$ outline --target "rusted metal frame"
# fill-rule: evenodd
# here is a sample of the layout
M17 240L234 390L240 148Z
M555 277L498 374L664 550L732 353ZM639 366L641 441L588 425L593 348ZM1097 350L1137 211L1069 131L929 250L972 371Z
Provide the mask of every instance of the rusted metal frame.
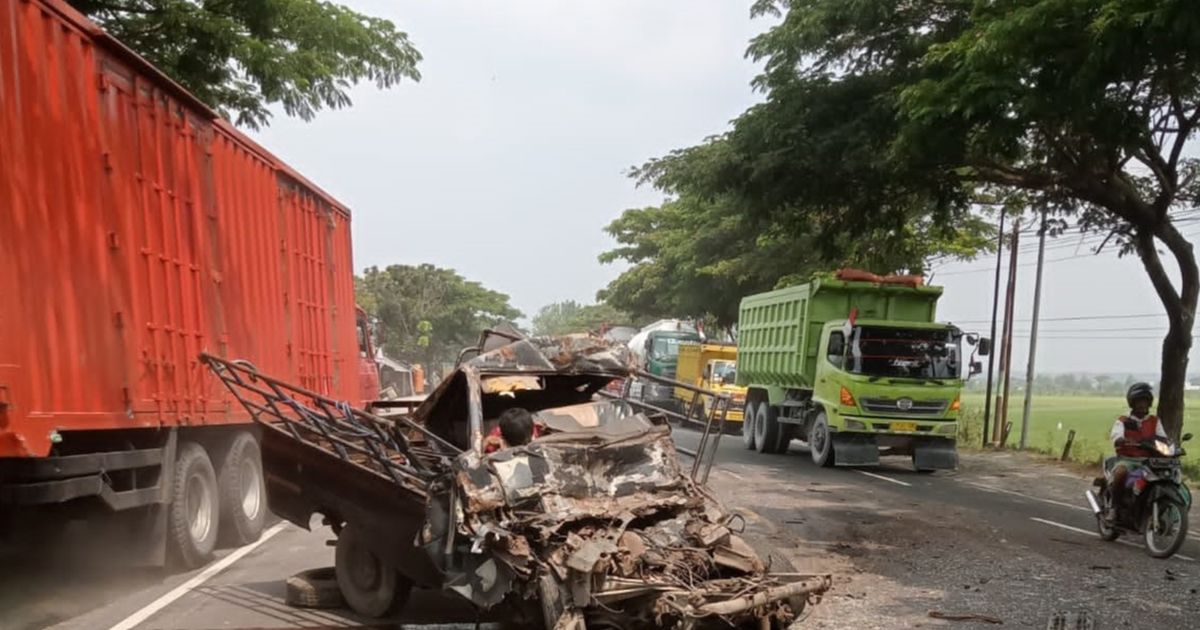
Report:
M330 452L300 433L300 429L318 434L325 438L335 450L333 454L350 463L359 465L351 459L347 449L374 459L381 470L396 484L404 485L397 473L427 482L425 476L406 470L395 462L380 449L380 445L373 441L378 435L365 428L339 420L328 409L329 400L315 396L314 401L319 407L320 413L305 406L282 390L288 385L274 382L270 379L262 379L271 391L264 390L243 380L236 370L227 370L237 381L239 386L257 393L267 403L271 405L271 413L287 427L294 438L324 451ZM227 366L221 365L222 370L216 370L231 391L256 420L262 422L258 415L268 412L266 408L247 399L230 385L230 381L221 374ZM353 431L364 444L359 445L332 432L326 422L330 422L338 429ZM299 417L294 419L278 409L272 396L292 410ZM432 472L422 466L414 466L428 475ZM412 454L406 454L406 461L414 461ZM253 373L246 369L253 378Z
M606 398L625 401L639 410L650 410L682 421L686 420L685 416L671 410L647 403L643 401L627 398L621 395L616 394L601 389L597 394Z
M801 595L806 595L822 593L828 590L831 584L831 579L824 576L816 581L800 581L771 588L757 593L750 597L745 596L729 600L701 605L695 609L698 615L715 615L724 616L735 615L774 602Z
M707 417L694 459L691 474L692 480L702 484L706 481L716 454L716 450L719 445L720 436L723 432L730 399L728 393L713 393L713 404ZM713 434L713 424L717 417L718 411L720 415L716 436L711 447L709 442ZM701 466L705 466L701 476Z
M252 366L228 360L203 352L199 357L220 375L222 370L228 370L236 375L240 371L257 380L272 384L314 400L325 400L336 403L332 399L302 387L290 384L262 373ZM421 433L431 440L451 449L452 454L461 453L461 449L408 418L401 416L394 419L385 418L356 409L352 409L356 418L381 423L389 427L395 426L398 422ZM271 396L265 391L237 377L237 384L261 395L270 403ZM230 384L228 379L222 378L228 389ZM237 392L231 389L235 396L242 399ZM276 408L275 414L283 416Z
M321 412L328 414L338 427L344 426L346 430L352 430L357 433L356 437L361 440L365 448L387 471L397 483L396 475L389 463L394 464L381 449L378 441L387 442L387 437L378 423L370 422L364 422L354 415L354 410L344 403L335 401L335 408L346 415L346 420L337 420L328 408L328 401L321 399L314 400ZM422 462L417 461L408 449L406 443L403 447L397 444L395 449L401 452L412 466L422 472L429 472ZM325 427L321 426L322 431L328 437ZM320 418L313 418L320 424Z
M725 432L725 427L731 399L727 393L722 393L714 403L713 409L706 425L706 436L710 431L718 406L720 407L720 417L711 448L707 451L704 471L698 483L706 484L715 461L716 455L719 451L719 444ZM695 461L699 464L699 456Z
M468 415L469 429L468 433L470 448L479 454L483 454L483 425L482 410L481 377L479 371L473 366L462 367L465 377L469 400L468 407Z

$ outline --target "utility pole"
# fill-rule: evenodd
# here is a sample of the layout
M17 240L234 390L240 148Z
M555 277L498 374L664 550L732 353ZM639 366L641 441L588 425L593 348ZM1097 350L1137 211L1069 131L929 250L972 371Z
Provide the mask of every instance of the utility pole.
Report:
M1008 400L1010 391L1011 363L1017 268L1020 220L1016 219L1013 225L1008 279L1006 295L1005 314L1003 329L1003 345L1001 359L1001 367L1003 378L1002 395L997 397L997 409L993 431L993 443L997 446L1001 444L1004 430L1007 425Z
M1003 254L1003 247L1005 214L1002 209L1000 214L999 229L997 239L996 265L994 283L993 307L991 319L990 339L993 344L993 350L988 357L988 365L982 437L982 446L986 447L989 440L989 423L991 416L991 410L993 386L993 375L996 353L994 349L998 347L996 335L997 317L999 302L999 295L1000 277Z
M1025 391L1019 447L1023 451L1027 446L1027 438L1031 412L1032 396L1034 381L1041 295L1043 276L1047 212L1043 209L1041 220L1034 298Z

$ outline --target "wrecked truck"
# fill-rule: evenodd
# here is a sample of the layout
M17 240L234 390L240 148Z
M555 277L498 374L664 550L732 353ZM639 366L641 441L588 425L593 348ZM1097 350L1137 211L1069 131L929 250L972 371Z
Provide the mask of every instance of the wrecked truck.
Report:
M448 590L484 610L500 607L512 619L553 630L596 628L783 628L830 586L829 577L789 573L778 558L769 562L738 533L744 522L724 510L705 487L693 481L682 468L667 425L655 424L629 401L601 395L608 382L628 376L633 364L627 349L590 336L528 338L509 334L484 335L479 347L409 415L379 417L259 373L252 365L205 355L203 359L260 425L269 504L274 513L305 529L317 514L337 534L335 574L345 600L359 614L381 618L402 608L414 586ZM517 406L530 412L542 431L526 445L485 453L484 439L502 412Z

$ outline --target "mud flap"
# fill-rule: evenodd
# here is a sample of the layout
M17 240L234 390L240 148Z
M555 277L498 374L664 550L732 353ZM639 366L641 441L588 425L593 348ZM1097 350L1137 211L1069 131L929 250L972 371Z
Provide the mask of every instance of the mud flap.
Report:
M956 469L958 461L955 442L950 440L930 440L915 443L913 447L913 459L914 467L919 470L952 470Z
M834 462L836 466L850 466L879 465L879 448L873 435L857 433L838 433L832 434Z

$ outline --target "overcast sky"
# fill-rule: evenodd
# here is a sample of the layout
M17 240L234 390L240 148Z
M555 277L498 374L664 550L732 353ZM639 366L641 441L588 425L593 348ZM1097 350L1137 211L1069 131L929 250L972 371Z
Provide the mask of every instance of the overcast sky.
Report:
M255 134L267 147L352 208L355 266L428 263L454 268L468 278L510 295L515 306L529 316L546 303L566 299L588 302L622 268L598 263L595 257L613 244L601 229L626 208L659 203L656 192L636 189L625 174L630 167L725 130L729 121L758 99L748 85L757 68L742 57L749 39L768 25L750 19L748 0L612 0L585 2L546 0L355 0L345 2L358 10L391 19L407 31L425 58L420 67L424 80L382 92L367 84L354 90L352 109L322 113L310 124L278 116L270 128ZM1061 238L1048 250L1042 314L1044 318L1158 313L1162 310L1136 258L1093 257ZM1150 317L1043 322L1038 367L1050 371L1157 372L1158 339L1165 319ZM986 330L991 307L993 260L946 265L934 278L946 287L940 315L969 329ZM1022 252L1017 317L1030 317L1035 251ZM1015 371L1024 371L1027 339L1021 338L1014 353ZM1020 321L1017 332L1027 332L1028 321Z

